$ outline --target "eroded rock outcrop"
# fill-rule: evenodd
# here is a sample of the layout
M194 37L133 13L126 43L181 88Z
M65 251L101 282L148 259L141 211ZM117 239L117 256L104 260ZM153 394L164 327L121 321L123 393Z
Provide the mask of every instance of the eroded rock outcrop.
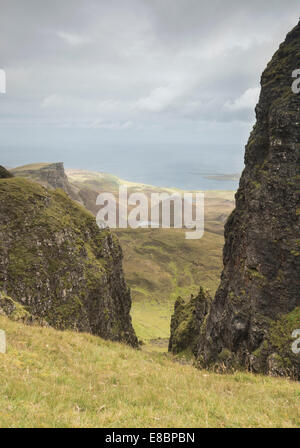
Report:
M60 188L67 193L69 197L84 206L96 216L99 206L96 205L96 201L98 194L94 189L87 186L84 183L79 186L70 181L66 173L62 162L58 162L56 163L37 163L21 166L11 170L11 173L19 177L24 177L39 183L49 189L53 189Z
M9 178L10 178L14 176L4 167L0 165L0 179Z
M37 163L18 167L10 171L12 174L19 177L24 177L32 180L39 183L49 189L55 189L59 188L66 192L71 199L75 200L83 205L83 201L78 193L79 193L78 189L71 185L65 172L63 162L58 162L56 163Z
M256 108L257 121L246 146L245 167L236 197L236 207L225 225L224 267L219 288L211 307L204 334L198 347L198 359L203 366L210 366L218 362L221 354L223 359L225 354L229 364L234 363L254 371L282 375L290 375L300 379L300 355L292 351L292 332L300 327L300 206L299 202L300 184L300 95L292 92L292 72L300 67L300 23L287 36L262 75L260 100Z
M0 179L0 289L4 294L1 299L3 311L13 313L17 311L13 302L17 302L31 315L44 320L50 325L59 329L71 329L88 332L112 340L123 341L136 347L137 341L131 322L130 312L131 304L130 292L125 282L122 267L122 253L118 241L107 229L101 230L97 227L94 216L72 200L61 190L48 190L40 185L23 178ZM8 296L13 299L2 299Z
M200 336L199 331L208 315L211 302L210 294L201 287L197 296L191 296L189 300L185 300L180 297L176 300L174 308L174 313L171 319L169 346L168 350L174 354L177 354L184 351L190 351L196 356Z

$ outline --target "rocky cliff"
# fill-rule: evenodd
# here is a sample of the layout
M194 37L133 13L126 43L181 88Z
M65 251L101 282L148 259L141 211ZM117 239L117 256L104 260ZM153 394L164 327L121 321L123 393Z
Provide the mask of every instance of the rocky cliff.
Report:
M53 327L60 329L73 329L90 333L113 340L124 341L136 347L137 341L130 319L131 297L123 276L122 265L122 254L118 241L107 229L101 231L97 226L94 217L82 207L74 202L61 190L48 190L40 185L23 178L0 179L0 290L4 292L5 297L9 296L31 315L44 320ZM12 303L2 300L10 311Z
M53 189L60 188L67 193L69 197L82 205L94 214L96 214L99 208L96 204L96 200L98 193L92 188L90 188L83 184L79 186L75 185L74 182L70 182L68 177L64 169L64 165L61 161L56 163L37 163L21 166L11 170L10 173L19 177L24 177L39 183L49 189Z
M292 333L295 329L300 329L300 207L299 201L300 185L300 95L292 92L292 72L300 67L300 22L287 36L262 75L261 82L261 94L256 110L257 121L251 134L245 151L245 167L236 197L236 207L225 225L225 244L223 256L224 266L220 285L214 300L206 323L205 334L198 348L198 358L202 365L209 366L215 363L226 354L228 363L234 363L258 372L300 377L300 355L293 353L291 346L293 342Z
M171 322L169 345L168 350L174 354L177 354L184 351L190 351L196 356L200 337L199 330L203 325L208 315L211 302L210 294L201 287L197 296L191 296L189 300L185 300L180 296L176 301L174 307L174 314L172 315Z
M4 167L0 165L0 179L13 177L13 175Z
M49 189L54 189L59 188L66 192L71 199L75 200L83 205L83 202L80 196L79 192L77 188L71 185L65 172L63 162L58 162L56 163L38 163L27 165L21 166L17 168L10 170L12 174L19 177L24 177L35 181L39 183Z

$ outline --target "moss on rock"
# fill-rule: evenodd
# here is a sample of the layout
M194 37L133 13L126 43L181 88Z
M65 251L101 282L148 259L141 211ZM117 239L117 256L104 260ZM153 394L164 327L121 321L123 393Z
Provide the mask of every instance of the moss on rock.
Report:
M169 351L175 354L188 350L195 354L198 344L199 334L201 327L204 322L209 310L211 299L210 294L201 287L197 296L192 296L188 301L180 297L176 300L174 308L174 313L171 320L171 333L169 343Z
M11 320L17 322L21 322L28 325L32 325L36 324L40 326L48 326L46 321L31 314L25 308L25 307L4 293L0 291L0 315L5 315Z
M136 346L137 342L130 318L131 299L129 290L125 282L122 269L122 253L117 239L106 229L100 230L97 225L94 216L80 205L74 202L61 190L49 190L38 184L22 178L0 179L0 288L5 291L32 314L46 320L52 326L59 329L72 329L89 332L105 338L124 341Z

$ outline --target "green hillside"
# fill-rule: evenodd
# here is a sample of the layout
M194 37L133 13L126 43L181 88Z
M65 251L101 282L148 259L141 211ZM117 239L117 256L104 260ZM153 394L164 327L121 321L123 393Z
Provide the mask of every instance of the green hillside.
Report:
M8 345L7 355L0 354L0 427L138 427L299 427L300 423L300 383L245 373L236 373L232 375L220 375L198 370L189 365L183 365L174 361L171 355L138 351L121 344L106 341L94 336L67 331L62 332L49 328L32 327L10 321L0 315L0 328L6 330Z
M186 240L182 229L127 229L115 231L122 245L124 256L124 269L127 281L131 288L133 301L132 312L133 324L138 336L143 339L169 338L170 320L176 298L180 295L184 297L198 293L199 285L203 285L214 293L218 285L222 264L222 253L223 239L221 235L206 232L201 240Z
M131 287L133 303L131 312L134 327L139 338L147 342L161 338L165 341L158 340L154 346L159 350L166 349L170 326L170 320L176 298L180 295L187 297L198 292L200 284L210 290L213 296L218 286L222 267L222 252L224 241L223 236L224 222L234 207L234 191L205 191L205 232L203 238L199 240L185 240L185 229L117 229L112 231L118 236L124 255L123 265L127 283ZM78 196L87 209L96 214L99 208L96 204L97 195L102 192L114 193L118 199L118 190L120 185L126 185L129 193L144 192L150 200L151 193L185 193L180 190L172 188L164 188L127 181L110 174L90 171L89 170L65 170L71 191L76 191ZM33 164L17 168L12 171L17 175L28 177L44 183L46 164ZM63 175L60 171L57 175L58 179Z
M127 282L131 288L133 301L131 313L135 330L139 338L147 342L161 337L165 341L157 340L152 347L161 350L166 348L170 330L170 320L176 298L180 295L187 296L198 293L200 284L209 289L213 295L218 287L222 265L222 252L224 241L223 236L224 222L234 207L234 191L206 191L205 196L205 234L201 240L185 240L185 230L177 229L120 229L114 230L118 237L123 250L124 258L123 264ZM128 193L143 192L150 198L151 193L185 193L179 189L165 188L126 181L112 175L84 170L66 170L69 181L72 186L80 190L84 189L100 193L105 191L117 194L120 185L127 185ZM97 210L94 197L94 205L91 209L95 214Z

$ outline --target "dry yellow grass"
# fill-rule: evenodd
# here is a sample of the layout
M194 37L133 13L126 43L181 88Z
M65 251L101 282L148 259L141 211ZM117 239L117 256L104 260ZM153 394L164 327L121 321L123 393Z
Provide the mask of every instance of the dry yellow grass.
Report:
M136 351L124 345L105 341L91 335L56 331L50 328L28 327L10 321L0 315L0 327L7 332L8 350L7 355L0 355L0 427L232 427L298 427L300 423L300 384L283 379L277 379L245 373L224 376L197 370L189 365L181 365L166 354Z

